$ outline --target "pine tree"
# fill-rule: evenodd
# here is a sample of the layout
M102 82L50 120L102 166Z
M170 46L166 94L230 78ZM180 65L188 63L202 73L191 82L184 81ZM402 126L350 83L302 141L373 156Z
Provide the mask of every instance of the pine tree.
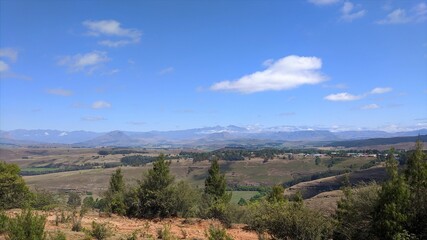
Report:
M411 192L410 197L411 204L409 212L410 216L409 223L409 231L414 234L415 234L423 239L427 239L427 171L427 161L426 154L423 153L423 144L419 139L416 143L415 149L410 155L407 162L407 167L405 172L405 176Z
M170 162L166 161L164 156L162 153L158 158L153 164L153 168L149 170L147 175L140 185L138 195L140 206L138 217L146 217L150 218L155 217L167 217L173 215L173 201L171 201L173 192L173 190L171 187L174 181L174 177L170 173L170 168L169 170Z
M204 192L215 200L218 200L223 198L226 194L226 180L224 174L220 174L220 168L217 160L213 160L210 168L208 171L208 176L205 180L205 188Z
M409 200L410 202L410 189L403 176L399 175L398 164L394 156L394 149L391 149L387 157L386 167L389 178L382 186L382 188L379 194L379 198L376 209L375 209L373 225L377 237L381 239L392 239L401 234L406 232L407 227Z
M124 182L122 173L120 168L118 168L112 175L110 179L109 186L109 187L106 193L107 209L109 212L118 214L123 215L126 213L126 209L124 197L125 191L125 184Z

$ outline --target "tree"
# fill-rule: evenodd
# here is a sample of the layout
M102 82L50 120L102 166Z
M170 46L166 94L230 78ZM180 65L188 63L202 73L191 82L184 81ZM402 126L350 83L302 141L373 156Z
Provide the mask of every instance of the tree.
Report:
M315 165L319 165L321 162L321 160L319 156L316 156L315 159Z
M391 149L387 156L386 167L389 178L387 181L383 183L381 190L379 193L379 197L373 218L373 227L378 238L383 239L393 239L400 234L405 233L408 219L408 209L410 202L410 189L403 176L398 173L398 163L394 156L394 149Z
M125 184L124 182L122 173L120 168L118 168L112 175L110 179L109 186L109 187L105 195L106 195L107 209L110 212L118 214L123 215L126 213L126 208L124 196L125 194Z
M17 165L13 164L8 164L4 162L0 162L0 209L7 209L23 207L24 205L28 203L29 199L31 198L31 194L23 179L20 175L20 169Z
M226 182L225 175L220 173L220 168L217 160L213 160L210 168L208 171L208 176L205 180L205 188L204 193L209 196L215 201L222 199L226 200L227 198L226 187ZM231 200L231 196L230 194L230 198Z
M380 186L374 183L366 185L360 185L352 189L350 186L343 187L344 197L337 202L337 209L335 214L336 226L334 230L333 239L341 240L354 239L375 239L374 231L372 229L373 219L373 214L378 201L378 194Z
M275 186L274 186L269 194L268 193L267 200L270 202L283 202L285 200L284 195L284 189L281 185L277 185Z
M171 185L174 181L174 177L170 173L170 168L169 170L170 162L166 161L164 156L162 153L158 158L153 164L153 168L149 170L144 180L140 183L140 187L138 192L138 196L140 208L137 215L140 217L146 217L150 218L157 217L167 217L172 215L172 192Z
M77 207L81 205L81 198L79 194L75 192L70 192L68 198L67 204L73 207Z
M422 239L427 238L427 169L427 159L426 155L423 151L423 144L419 139L416 143L415 150L411 152L407 161L407 167L405 171L405 176L408 185L410 189L410 202L411 202L409 210L409 232L417 235Z

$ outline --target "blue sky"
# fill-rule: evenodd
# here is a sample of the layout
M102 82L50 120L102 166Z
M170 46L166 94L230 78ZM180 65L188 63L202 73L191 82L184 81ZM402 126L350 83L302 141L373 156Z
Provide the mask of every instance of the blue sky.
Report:
M127 130L135 131L183 129L219 125L229 125L265 127L278 126L298 126L338 130L357 129L380 129L390 131L426 128L427 122L427 1L373 1L314 0L288 1L126 1L37 1L1 0L0 5L0 130L24 129L90 130L94 131Z

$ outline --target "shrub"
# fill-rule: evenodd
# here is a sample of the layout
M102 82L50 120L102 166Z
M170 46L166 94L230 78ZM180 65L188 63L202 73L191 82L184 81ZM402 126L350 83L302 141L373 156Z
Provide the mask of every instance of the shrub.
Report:
M3 212L0 212L0 234L2 234L6 232L7 230L8 223L8 219L7 215Z
M164 225L163 228L161 228L157 229L157 237L158 239L167 240L177 240L177 237L176 237L171 233L170 228L171 228L170 225Z
M24 210L15 218L10 218L8 222L8 231L7 235L8 239L13 240L22 240L26 239L37 240L42 240L46 239L46 235L44 229L46 221L46 217L38 215L34 213L30 210Z
M206 236L208 239L209 240L233 240L233 238L227 234L226 230L222 228L214 226L215 225L210 225L210 226L207 232L206 231Z
M45 190L41 190L37 189L32 195L31 202L31 206L36 209L43 210L51 210L57 206L58 202L55 198L55 197L52 193Z
M103 240L110 236L111 235L109 229L108 231L107 225L106 223L100 224L102 223L97 223L93 221L92 224L92 229L89 233L90 236L98 240Z
M67 204L73 207L77 207L81 205L81 198L79 194L74 192L70 192L68 198Z
M65 233L62 232L58 230L56 232L49 234L49 240L66 240L66 237Z
M262 201L249 205L249 214L247 221L248 226L260 234L266 232L271 235L274 239L293 239L297 240L310 239L316 240L325 239L329 239L332 233L332 224L330 220L318 213L308 209L299 203L293 202L272 202Z

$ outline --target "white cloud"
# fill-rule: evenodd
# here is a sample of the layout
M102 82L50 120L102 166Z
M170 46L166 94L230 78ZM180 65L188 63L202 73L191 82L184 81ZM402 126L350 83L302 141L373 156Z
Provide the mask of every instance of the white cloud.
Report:
M93 51L88 53L82 54L78 54L71 56L66 56L59 59L58 64L63 66L67 66L70 70L75 72L80 71L88 71L89 73L94 71L102 63L110 61L108 57L106 52L97 51Z
M5 58L7 58L13 62L15 62L17 60L18 56L18 52L15 50L11 48L1 48L0 51L0 57Z
M81 120L84 121L99 121L106 120L106 118L99 116L88 116L86 117L82 117Z
M271 64L267 69L244 76L234 81L224 81L216 83L210 87L211 90L216 91L232 91L244 93L252 93L264 91L279 90L284 90L298 87L305 84L317 84L326 80L327 79L319 70L321 69L322 63L321 59L316 57L303 57L292 55L280 59Z
M73 92L69 90L59 88L57 89L48 89L45 91L49 94L61 96L69 96L73 95Z
M116 40L117 39L112 40L110 39L99 41L98 44L110 47L119 47L134 43L137 43L141 40L142 32L136 29L129 29L121 27L121 23L115 20L108 20L94 21L88 20L83 22L83 25L89 29L88 34L94 36L104 36L119 38L123 38Z
M388 87L380 88L382 87L378 87L373 89L370 91L370 94L381 94L386 93L392 91L392 88Z
M353 95L349 93L345 92L341 93L333 94L331 94L323 98L330 101L351 101L358 100L364 97L362 96L364 95Z
M415 17L415 21L420 22L422 22L426 20L427 18L427 4L423 2L424 3L420 3L413 8L413 10Z
M9 70L9 65L3 61L0 60L0 72L5 72Z
M378 21L375 23L382 24L401 24L413 22L423 22L427 20L427 4L425 3L420 3L416 5L409 11L400 8L394 10L385 17L385 18Z
M364 110L369 110L376 109L380 108L380 106L376 104L367 104L369 105L362 106L361 109Z
M328 5L336 3L340 1L341 0L309 0L307 1L316 5Z
M341 9L341 14L342 12L341 18L342 20L347 21L352 21L355 19L360 18L364 16L366 12L367 11L363 9L358 11L354 11L355 9L354 4L348 1L346 1Z
M92 108L95 109L110 108L111 106L111 104L105 101L97 101L92 104Z
M406 23L410 21L410 19L407 15L405 10L403 9L397 9L388 14L386 18L381 20L377 21L378 24L399 24Z
M175 70L174 69L173 67L168 67L166 68L165 68L159 71L160 76L161 75L164 75L170 73L171 73Z

